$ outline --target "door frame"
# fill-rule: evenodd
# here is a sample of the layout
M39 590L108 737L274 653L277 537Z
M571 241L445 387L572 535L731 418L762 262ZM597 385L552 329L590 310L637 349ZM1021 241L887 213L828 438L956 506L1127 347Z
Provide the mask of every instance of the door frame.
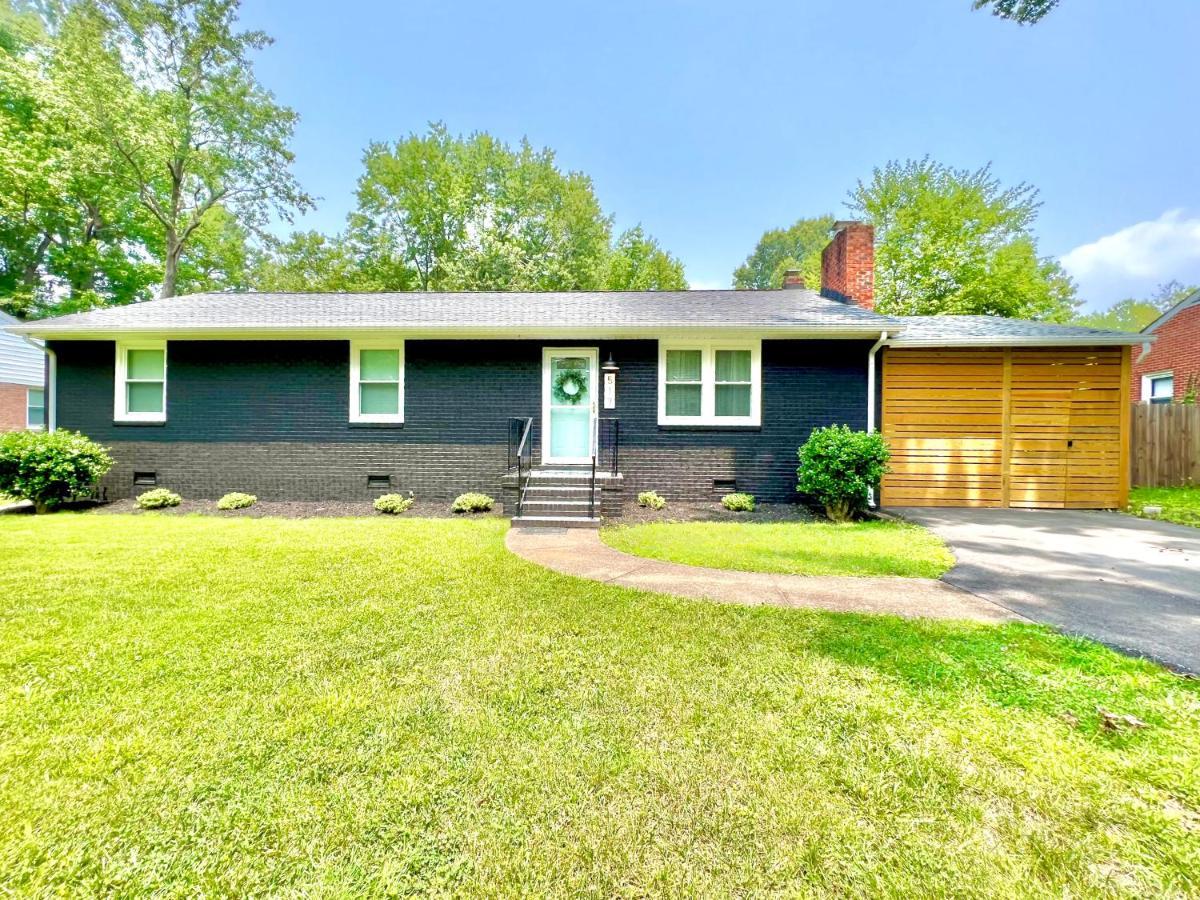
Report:
M542 465L562 465L590 463L596 448L598 408L596 393L598 386L599 348L595 346L589 347L570 347L544 346L542 358L542 437L540 452ZM585 356L589 358L589 389L590 405L588 445L590 449L590 456L575 458L576 457L555 458L550 455L551 429L551 359L560 356Z

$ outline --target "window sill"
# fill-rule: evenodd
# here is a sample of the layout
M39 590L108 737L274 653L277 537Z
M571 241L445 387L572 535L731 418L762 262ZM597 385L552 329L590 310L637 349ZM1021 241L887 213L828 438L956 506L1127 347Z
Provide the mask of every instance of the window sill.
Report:
M350 421L348 424L351 429L403 429L405 422L368 422Z
M665 423L659 422L658 431L702 431L706 432L717 431L762 431L761 423L757 424L729 424L689 423L685 424Z
M131 420L113 419L113 425L119 427L162 427L166 425L166 420Z

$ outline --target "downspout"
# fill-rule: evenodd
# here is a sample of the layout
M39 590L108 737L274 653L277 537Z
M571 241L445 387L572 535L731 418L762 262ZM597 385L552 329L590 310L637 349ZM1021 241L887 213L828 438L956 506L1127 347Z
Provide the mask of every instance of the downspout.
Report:
M883 330L878 339L869 350L867 365L867 432L873 434L876 430L876 354L888 339L888 330ZM868 496L868 507L877 508L874 488L870 488Z

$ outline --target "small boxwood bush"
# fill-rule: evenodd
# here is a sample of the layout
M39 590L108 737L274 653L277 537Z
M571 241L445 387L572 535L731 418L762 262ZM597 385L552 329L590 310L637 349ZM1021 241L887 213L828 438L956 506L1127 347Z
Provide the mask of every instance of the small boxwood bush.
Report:
M846 425L815 429L803 446L799 448L798 490L824 506L827 515L833 522L846 522L867 506L869 491L878 485L886 472L890 453L887 441L880 434L852 430Z
M13 431L0 435L0 494L32 501L36 513L43 513L73 497L89 494L99 478L109 471L113 462L106 449L80 433L65 430L50 432Z
M217 508L220 510L233 510L247 508L253 506L257 501L257 496L239 492L229 492L217 501Z
M389 493L376 498L373 504L375 510L382 513L394 515L400 514L408 510L414 504L414 498L411 494L407 497L394 493Z
M466 513L481 512L491 510L495 502L493 498L485 494L476 492L469 492L460 495L454 500L451 508L454 513Z
M653 490L638 493L637 500L639 506L655 510L662 510L667 504L666 500Z
M136 503L139 508L149 510L178 506L182 499L180 495L165 488L156 488L139 495L136 499Z
M736 512L752 512L755 508L755 498L752 494L744 493L732 493L724 495L721 499L721 502L725 509Z

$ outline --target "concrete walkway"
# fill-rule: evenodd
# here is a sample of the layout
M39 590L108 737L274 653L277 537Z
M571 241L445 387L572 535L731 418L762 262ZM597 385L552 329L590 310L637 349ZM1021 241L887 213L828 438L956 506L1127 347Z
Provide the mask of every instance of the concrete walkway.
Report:
M864 613L948 619L966 619L990 623L1023 620L1020 615L938 580L890 577L842 577L783 575L714 569L660 561L625 554L604 545L594 529L512 528L505 537L508 548L515 554L557 572L624 587L721 602Z

